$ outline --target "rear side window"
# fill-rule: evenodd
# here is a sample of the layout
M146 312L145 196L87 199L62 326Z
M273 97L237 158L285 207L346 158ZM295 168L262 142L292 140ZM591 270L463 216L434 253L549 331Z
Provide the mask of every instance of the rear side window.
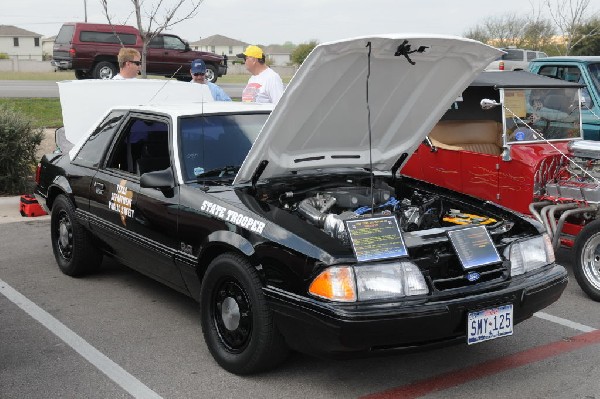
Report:
M92 42L112 44L117 44L130 45L136 45L136 35L132 34L105 32L85 31L81 31L79 39L82 42Z
M114 111L104 120L90 136L84 144L73 161L73 163L84 167L97 168L99 165L108 143L111 142L117 128L125 115L125 111Z
M503 61L504 60L511 61L522 61L524 58L523 54L523 50L509 49L502 49L507 53L502 56Z
M527 51L527 61L530 61L538 57L535 51Z
M55 43L60 44L69 44L72 40L75 28L75 26L73 25L63 25L60 30L55 40Z

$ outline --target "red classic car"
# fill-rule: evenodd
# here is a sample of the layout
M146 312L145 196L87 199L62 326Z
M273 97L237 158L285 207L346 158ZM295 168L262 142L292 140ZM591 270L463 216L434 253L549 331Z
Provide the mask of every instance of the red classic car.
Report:
M544 224L553 241L555 249L561 246L573 247L577 256L573 272L582 289L594 300L600 300L600 142L582 140L580 84L519 72L483 72L462 94L432 130L426 139L401 170L402 174L426 181L482 199L491 201L536 218ZM466 225L478 215L461 215Z

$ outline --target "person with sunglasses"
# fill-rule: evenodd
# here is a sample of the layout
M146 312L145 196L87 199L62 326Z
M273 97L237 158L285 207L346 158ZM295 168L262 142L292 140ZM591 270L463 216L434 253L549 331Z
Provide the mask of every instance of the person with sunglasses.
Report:
M205 62L201 59L196 59L191 63L190 72L192 78L191 82L194 83L207 84L215 101L231 101L231 98L225 93L223 89L214 83L210 82L205 79L206 67Z
M115 80L120 80L131 79L136 78L140 72L141 64L141 56L138 50L133 48L126 48L124 47L119 50L118 57L118 61L120 70L118 74L111 78Z

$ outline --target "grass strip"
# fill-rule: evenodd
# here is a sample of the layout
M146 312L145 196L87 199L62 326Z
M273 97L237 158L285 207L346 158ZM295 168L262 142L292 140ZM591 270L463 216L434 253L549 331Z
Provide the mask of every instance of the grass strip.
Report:
M57 98L0 98L0 104L6 104L28 116L34 121L34 126L44 128L56 128L62 126L62 112L59 99Z

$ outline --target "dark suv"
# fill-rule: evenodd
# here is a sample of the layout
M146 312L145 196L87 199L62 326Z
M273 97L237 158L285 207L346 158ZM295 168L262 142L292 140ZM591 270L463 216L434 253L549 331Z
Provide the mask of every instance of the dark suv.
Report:
M55 40L52 63L56 68L64 70L74 70L77 79L95 78L100 79L111 79L119 70L117 56L119 49L123 46L135 48L142 52L142 40L138 30L132 26L88 23L64 23ZM227 70L226 57L208 52L192 51L188 43L176 35L168 34L158 34L150 43L147 50L146 73L153 75L160 75L168 77L174 77L180 80L189 80L189 66L194 59L203 59L207 67L207 80L214 82L221 76L226 74Z

